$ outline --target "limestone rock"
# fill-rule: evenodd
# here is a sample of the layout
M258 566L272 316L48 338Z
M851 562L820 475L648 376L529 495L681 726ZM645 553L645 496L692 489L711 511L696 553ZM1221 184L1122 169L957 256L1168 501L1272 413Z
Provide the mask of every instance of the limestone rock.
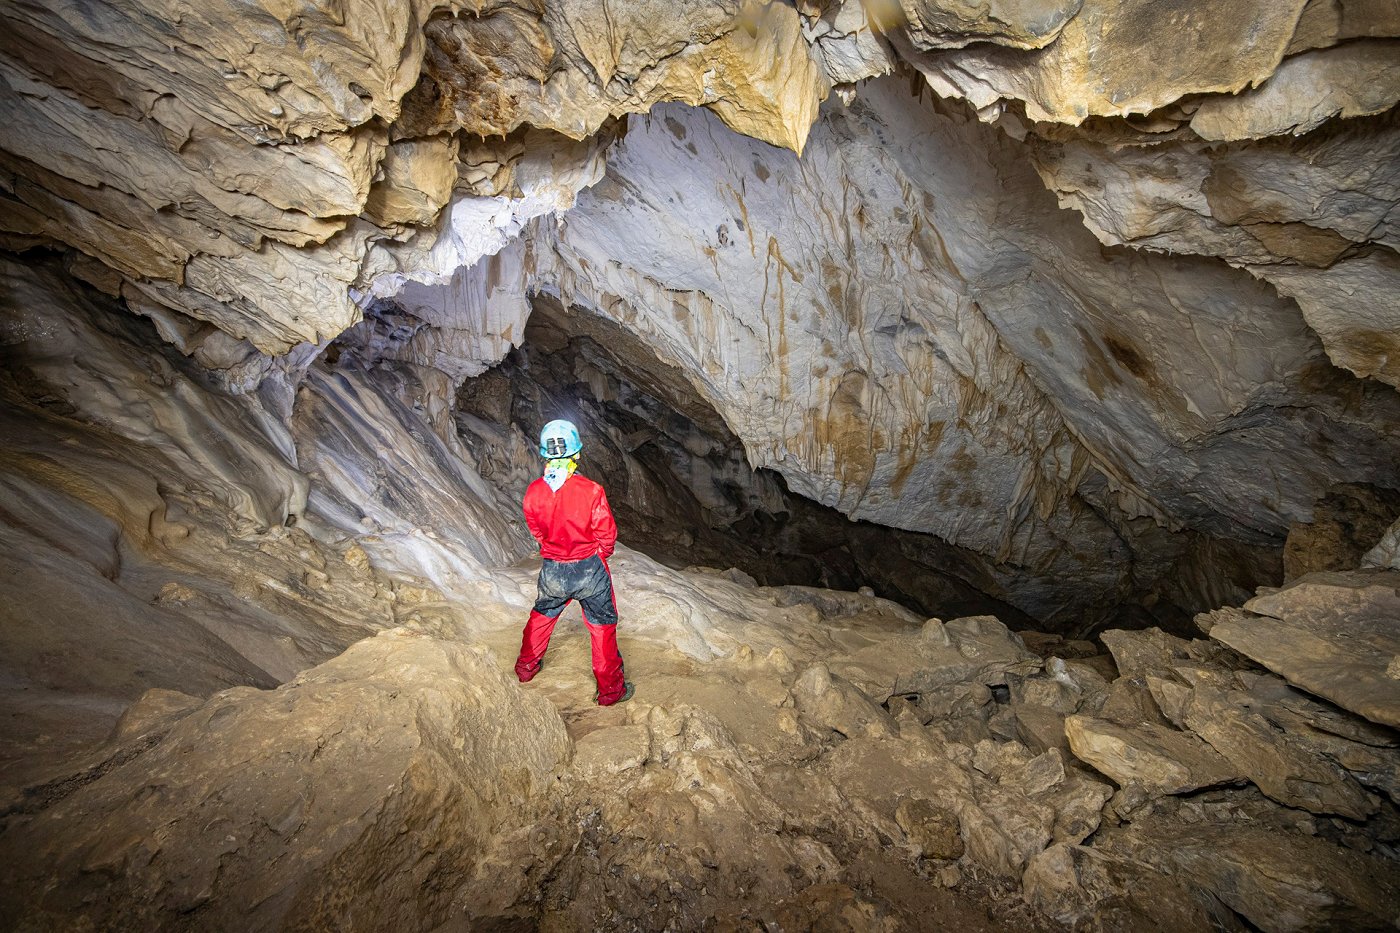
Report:
M382 225L401 224L425 225L433 221L446 204L457 181L458 144L454 138L444 137L396 141L388 147L378 168L383 176L370 190L364 206L367 217Z
M175 726L158 745L4 835L9 862L36 872L27 902L5 904L10 921L51 922L61 919L163 925L195 916L212 925L339 924L354 916L393 926L448 915L454 891L484 864L502 827L529 821L571 751L562 721L546 701L522 694L489 653L395 631L365 641L275 691L235 689L218 694ZM77 889L95 896L78 902Z
M1098 829L1102 807L1112 794L1110 787L1067 770L1062 754L1056 748L1034 756L1017 743L985 741L978 744L972 766L994 780L973 782L975 805L963 802L959 813L970 858L1007 877L1015 876L1031 858L1053 841L1079 842Z
M1065 728L1070 747L1075 756L1091 765L1120 785L1137 783L1154 795L1186 793L1200 788L1238 782L1243 778L1241 771L1196 736L1150 723L1128 726L1083 716L1071 716L1066 719Z
M816 722L847 737L858 737L864 735L889 735L897 731L890 716L857 688L842 678L832 674L825 664L819 663L808 668L798 676L792 691L799 710Z
M1097 709L1085 710L1095 716L1123 726L1134 727L1143 724L1168 725L1168 719L1164 719L1159 702L1148 688L1153 679L1151 675L1140 675L1132 677L1119 677L1103 692L1095 705Z
M622 772L642 766L646 761L650 747L650 734L645 725L629 725L595 730L577 740L570 772L585 781L614 781Z
M356 2L338 13L308 10L283 15L267 10L223 7L191 10L179 18L165 17L155 4L137 4L98 11L86 16L40 4L16 6L5 15L26 42L10 50L34 68L54 68L60 60L71 70L67 82L105 100L114 111L121 92L140 87L153 97L164 95L207 108L217 120L253 140L264 134L301 139L358 126L377 116L392 120L398 113L398 102L419 76L415 53L421 46L414 9L371 2ZM128 50L130 54L103 56L105 43ZM54 58L54 47L78 50Z
M1020 49L1039 49L1053 42L1068 21L1081 11L1082 0L1066 0L1058 4L1028 4L1018 1L981 4L961 2L932 2L928 0L901 0L899 7L904 16L903 26L912 44L918 49L959 48L974 42L987 42Z
M1384 250L1339 262L1324 270L1313 272L1281 265L1255 270L1281 293L1297 302L1309 324L1323 340L1334 363L1362 377L1371 377L1394 386L1400 386L1400 365L1395 364L1397 345L1395 327L1400 311L1394 299L1394 284L1400 272L1400 256ZM1352 299L1345 309L1338 309L1332 299L1339 291Z
M165 728L200 705L200 699L180 692L156 688L147 691L126 709L118 721L112 737L113 741L125 742Z
M1266 719L1245 705L1234 702L1231 693L1212 686L1203 679L1192 678L1192 692L1184 711L1184 725L1207 742L1222 756L1271 798L1289 806L1300 807L1314 813L1335 813L1357 820L1363 820L1377 811L1377 801L1365 792L1346 771L1270 726Z
M1381 113L1400 100L1400 71L1394 42L1363 41L1294 56L1283 61L1264 85L1231 97L1212 96L1202 102L1190 119L1191 129L1204 138L1216 141L1250 139L1289 133L1299 135L1311 131L1333 116L1353 117ZM1323 96L1317 93L1318 87L1327 89Z
M1193 620L1196 627L1205 635L1209 635L1214 626L1223 622L1246 620L1251 616L1237 606L1229 606L1196 615Z
M1311 574L1280 590L1254 598L1245 607L1255 617L1214 626L1210 636L1257 661L1298 686L1376 722L1400 727L1400 682L1386 672L1394 657L1400 653L1400 636L1395 633L1393 621L1400 612L1400 578L1390 571L1374 572Z
M1033 757L1001 778L1001 783L1017 787L1030 799L1047 804L1056 812L1051 838L1056 842L1080 843L1100 827L1102 809L1113 793L1112 788L1101 782L1089 779L1081 773L1067 768L1068 755L1057 748L1052 748Z
M1134 848L1140 858L1206 890L1256 928L1286 931L1345 927L1351 929L1388 929L1394 924L1394 905L1400 889L1400 875L1390 860L1349 851L1322 839L1244 825L1160 826L1136 836Z
M1015 678L1010 685L1012 702L1050 708L1062 714L1074 713L1087 694L1096 693L1107 686L1101 677L1087 667L1079 666L1071 669L1062 658L1051 657L1046 663L1046 676L1033 676L1026 678Z
M505 4L491 4L473 17L439 17L426 23L427 53L422 81L405 100L404 129L416 135L461 127L476 135L503 135L524 124L553 129L578 139L588 136L613 114L645 111L658 101L675 100L710 108L737 131L801 151L818 105L828 91L824 75L808 53L797 12L783 5L743 9L736 3L692 4L682 14L646 3L624 4L598 18L577 2L555 2L530 11Z
M910 798L901 802L895 812L895 818L912 845L916 847L921 857L932 859L956 859L962 856L964 847L959 831L959 824L955 814L920 798Z
M977 682L967 683L959 682L917 694L917 705L922 718L936 720L962 719L970 716L984 718L990 713L989 706L993 698L991 690L984 684Z
M876 663L892 670L889 693L929 693L953 684L1000 684L1006 681L1008 673L1028 673L1039 668L1042 662L1022 647L1018 640L1000 621L989 615L952 620L946 623L936 620L926 623L920 635L907 638L882 658L875 657L873 652L861 652L854 656L853 662L878 670Z
M1376 545L1363 556L1361 567L1368 569L1385 569L1400 570L1400 519L1390 526Z
M613 140L613 133L602 132L582 142L539 129L505 140L472 144L460 158L458 171L466 174L433 224L400 241L378 241L368 254L364 274L366 292L377 298L392 298L400 310L440 329L451 330L454 318L447 301L460 302L464 291L485 286L462 275L485 258L520 249L519 235L530 219L573 208L578 193L603 178L605 152ZM511 319L496 316L473 324L492 333L492 323L506 329ZM489 308L456 308L458 314L469 319ZM443 371L452 372L476 359L468 355ZM520 315L514 330L522 331L528 310L514 311ZM497 362L505 351L497 347L484 361ZM496 268L500 279L510 267L504 259ZM417 288L413 285L447 286L438 290ZM504 280L486 293L503 291Z
M1276 727L1285 731L1291 741L1332 760L1348 771L1364 786L1382 791L1393 800L1400 799L1400 733L1367 721L1287 686L1281 679L1265 675L1239 674L1239 680L1249 695L1248 704Z
M1245 268L1296 301L1335 364L1394 385L1392 334L1397 314L1394 292L1396 269L1392 252L1351 256L1349 244L1396 242L1388 217L1396 189L1395 159L1387 154L1371 164L1372 153L1392 153L1400 143L1393 114L1341 124L1332 131L1311 134L1298 141L1271 139L1245 146L1205 146L1196 140L1169 138L1128 149L1082 136L1035 148L1037 168L1065 205L1080 210L1088 227L1105 243L1215 256Z
M1028 861L1046 848L1054 838L1056 811L1047 803L1031 800L1014 788L993 784L978 787L975 804L965 803L958 810L967 857L1001 877L1010 878L1019 877Z
M1031 120L1079 123L1090 116L1148 113L1187 94L1215 92L1234 93L1273 74L1290 42L1304 2L1255 3L1236 20L1216 18L1209 4L1196 2L1167 9L1148 0L1127 0L1110 4L1086 4L1060 29L1056 40L1043 51L1031 55L989 45L932 55L916 63L933 88L946 96L964 96L981 110L1010 99L1022 102ZM1176 38L1164 48L1158 39L1169 33ZM1046 20L1053 23L1064 14L1054 11ZM1157 54L1142 54L1151 47Z
M809 19L805 24L814 46L820 52L824 73L844 101L851 92L848 85L867 78L891 73L899 58L878 30L883 27L876 9L874 21L865 3L844 1L832 4L820 4L824 9L815 23Z
M1016 738L1032 751L1037 753L1056 748L1068 753L1070 749L1065 733L1065 715L1048 708L1028 705L1019 707L1014 710Z
M1032 904L1056 920L1079 930L1125 930L1154 928L1178 930L1202 930L1212 928L1213 914L1221 908L1208 897L1165 875L1151 865L1133 858L1115 855L1084 846L1062 843L1054 845L1030 861L1023 876L1024 896Z
M1285 582L1311 572L1320 571L1343 571L1357 569L1363 555L1378 543L1388 527L1400 514L1400 492L1365 486L1343 485L1332 490L1317 503L1311 523L1295 523L1290 530L1284 549Z
M1142 631L1112 630L1103 633L1101 639L1110 652L1121 675L1128 678L1159 672L1170 667L1174 662L1188 659L1190 655L1188 642L1154 627Z
M348 534L366 535L359 543L378 566L442 584L445 589L474 585L478 568L510 560L525 550L525 530L510 522L515 508L475 473L445 410L439 411L437 426L424 418L425 401L443 391L444 376L425 371L421 380L412 374L367 373L352 369L342 372L311 372L299 397L293 426L298 432L298 458L304 470L316 480L322 520Z

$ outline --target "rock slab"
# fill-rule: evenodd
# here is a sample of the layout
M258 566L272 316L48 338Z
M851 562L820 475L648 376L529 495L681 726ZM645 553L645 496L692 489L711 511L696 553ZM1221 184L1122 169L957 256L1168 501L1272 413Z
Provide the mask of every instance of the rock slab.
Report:
M1400 728L1400 679L1395 672L1400 651L1400 571L1308 574L1281 590L1254 598L1244 608L1257 615L1212 626L1211 637L1244 654L1298 686L1377 723Z

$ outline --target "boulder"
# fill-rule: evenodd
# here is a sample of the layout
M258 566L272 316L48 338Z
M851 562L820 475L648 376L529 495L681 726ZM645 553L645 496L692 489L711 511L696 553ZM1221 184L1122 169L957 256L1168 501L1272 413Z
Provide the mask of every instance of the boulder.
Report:
M523 693L490 652L414 635L400 629L370 638L275 690L236 688L220 692L175 724L155 746L35 815L11 823L0 855L20 878L0 905L0 925L66 928L415 928L443 923L474 883L499 896L475 898L476 917L518 903L526 883L518 861L532 855L497 850L497 840L546 813L556 776L571 753L563 723L548 701Z
M1167 722L1147 686L1151 678L1138 675L1121 677L1114 681L1105 692L1096 714L1100 718L1126 726L1134 727L1140 724L1155 724L1165 726Z
M976 803L961 802L958 812L968 859L1004 878L1018 878L1029 860L1053 841L1056 813L1052 806L1027 799L1025 795L1013 787L990 783L979 783L976 787Z
M1202 788L1241 781L1244 776L1238 768L1196 736L1152 723L1143 723L1132 727L1086 716L1071 716L1066 719L1066 733L1073 754L1121 785L1137 783L1153 795L1181 794Z
M1045 707L1026 705L1011 708L1015 724L1016 739L1036 754L1055 747L1067 753L1070 749L1065 734L1065 715Z
M861 691L843 678L832 674L826 664L819 662L802 671L794 684L792 692L798 708L802 713L821 725L848 738L866 735L892 735L898 732L892 718Z
M875 699L882 701L892 694L928 694L954 685L960 693L973 684L1004 685L1011 675L1026 676L1040 669L1043 662L1022 643L1019 638L994 616L973 616L945 622L935 619L928 620L919 634L892 639L854 653L848 666L852 671L859 670L869 679L886 686L875 694Z
M1361 821L1377 811L1377 801L1366 793L1348 773L1328 759L1271 725L1266 718L1253 710L1243 691L1226 691L1210 684L1207 679L1183 668L1182 674L1191 679L1192 692L1182 705L1184 725L1210 745L1271 798L1283 804L1321 814L1336 814Z
M1389 526L1378 542L1362 558L1361 567L1369 569L1383 569L1400 570L1400 519Z
M1338 930L1393 930L1400 896L1400 869L1393 861L1344 849L1325 839L1235 823L1187 826L1159 823L1142 827L1132 840L1130 849L1136 857L1208 891L1256 928L1267 931Z
M1105 631L1101 636L1102 642L1108 649L1122 676L1131 677L1149 673L1155 673L1169 666L1172 662L1189 658L1187 641L1155 627L1140 631L1120 630Z
M909 841L918 851L921 857L932 859L956 859L962 856L965 848L959 832L959 822L955 813L921 798L908 798L899 804L895 812L895 819Z
M624 725L594 730L578 739L575 746L575 754L569 770L573 775L585 781L608 781L625 771L640 767L646 762L650 747L650 733L646 725Z
M1243 689L1241 695L1231 697L1237 705L1244 705L1263 716L1270 724L1286 733L1290 742L1312 754L1331 760L1349 772L1363 786L1382 791L1393 800L1400 799L1400 734L1301 693L1274 676L1241 672L1236 676ZM1189 696L1190 688L1181 688Z
M1395 663L1400 654L1400 627L1394 623L1400 616L1400 571L1363 571L1359 572L1310 574L1279 590L1253 598L1243 608L1256 615L1214 625L1209 635L1304 689L1375 722L1400 728L1400 666Z
M1210 895L1195 891L1143 861L1079 845L1055 844L1030 861L1023 876L1023 895L1030 904L1057 921L1077 930L1097 931L1154 929L1180 931L1213 929L1211 906L1221 909Z
M1052 832L1053 842L1080 843L1099 829L1104 805L1113 794L1112 787L1066 767L1066 754L1055 747L1036 756L1003 778L1002 783L1020 789L1029 799L1052 806L1056 814Z
M1046 660L1045 673L1022 677L1013 677L1009 682L1011 697L1014 703L1047 707L1066 715L1076 711L1086 695L1096 693L1108 686L1103 678L1090 667L1081 663L1068 663L1060 657L1051 657Z
M1032 757L1025 748L1015 743L982 742L974 752L974 804L965 802L959 812L969 858L1005 877L1016 877L1030 859L1053 842L1081 842L1098 828L1103 806L1113 792L1108 786L1066 769L1063 754L1053 749ZM979 771L993 780L976 779Z

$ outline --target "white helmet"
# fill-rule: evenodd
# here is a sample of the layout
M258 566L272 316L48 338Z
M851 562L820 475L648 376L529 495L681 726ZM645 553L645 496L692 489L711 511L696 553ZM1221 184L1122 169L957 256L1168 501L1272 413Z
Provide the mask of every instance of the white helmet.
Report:
M579 452L582 446L579 432L572 422L565 420L554 420L545 425L540 434L539 456L553 459L569 457Z

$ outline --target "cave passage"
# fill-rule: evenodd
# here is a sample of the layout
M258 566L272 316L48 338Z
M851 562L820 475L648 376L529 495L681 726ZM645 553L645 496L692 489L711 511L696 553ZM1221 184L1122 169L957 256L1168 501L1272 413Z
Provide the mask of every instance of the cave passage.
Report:
M982 558L930 536L849 519L837 510L791 492L778 472L750 467L739 438L689 383L636 337L609 320L538 297L521 345L492 370L463 384L457 395L457 423L461 436L480 461L482 473L516 499L539 470L532 440L545 422L558 417L574 420L585 437L580 470L603 483L619 525L622 542L673 568L737 569L764 586L800 585L854 591L864 587L928 616L994 614L1016 627L1035 625L1034 618L975 586Z

